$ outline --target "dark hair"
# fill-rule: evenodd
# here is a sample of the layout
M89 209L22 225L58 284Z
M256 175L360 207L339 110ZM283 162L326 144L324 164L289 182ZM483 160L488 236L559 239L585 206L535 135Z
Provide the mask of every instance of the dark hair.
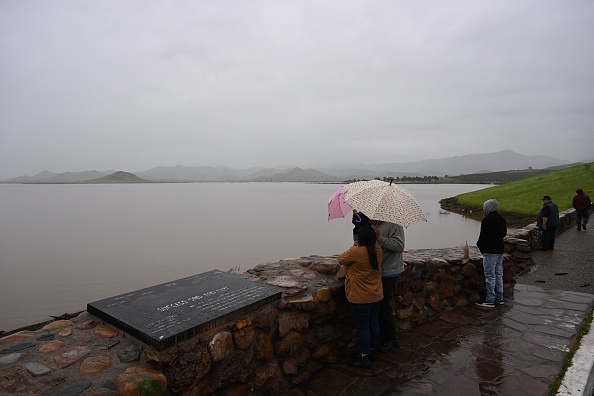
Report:
M372 268L378 269L378 262L376 253L375 249L376 241L376 235L374 229L369 225L365 224L360 227L358 234L358 242L360 246L365 246L368 252L369 258Z

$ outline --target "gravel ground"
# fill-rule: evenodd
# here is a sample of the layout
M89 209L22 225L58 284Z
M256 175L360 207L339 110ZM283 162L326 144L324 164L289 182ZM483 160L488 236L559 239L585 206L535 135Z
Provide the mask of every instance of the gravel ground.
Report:
M554 289L594 294L594 225L587 231L578 231L574 226L556 237L555 251L533 251L534 267L530 272L517 278L517 283L533 285L546 289Z

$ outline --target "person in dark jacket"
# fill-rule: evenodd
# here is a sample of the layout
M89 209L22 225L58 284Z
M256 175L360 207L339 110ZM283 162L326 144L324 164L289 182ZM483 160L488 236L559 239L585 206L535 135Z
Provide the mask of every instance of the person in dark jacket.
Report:
M587 230L586 226L588 222L589 218L589 213L591 205L591 200L589 196L584 193L583 189L577 189L576 194L573 199L572 204L573 207L576 211L577 229L579 232L583 226L583 230Z
M353 210L352 220L353 226L354 224L353 232L353 236L354 244L357 245L358 243L358 232L361 227L361 226L366 225L371 226L371 221L366 215L361 212L356 211L358 210Z
M556 230L560 223L559 213L559 209L557 205L553 203L551 197L546 195L542 198L543 202L543 206L540 211L537 218L537 225L541 232L541 247L537 250L546 251L550 251L554 250Z
M507 233L507 224L505 218L498 213L499 207L497 200L491 199L484 202L483 209L485 216L481 223L480 235L477 242L477 246L483 255L483 265L487 292L485 301L476 305L484 307L491 308L498 304L503 304L503 266L504 238Z

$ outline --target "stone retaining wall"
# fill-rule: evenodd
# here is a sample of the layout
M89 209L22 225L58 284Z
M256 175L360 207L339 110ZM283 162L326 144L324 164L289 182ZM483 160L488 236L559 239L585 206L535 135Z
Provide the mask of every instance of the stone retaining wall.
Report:
M281 302L269 305L234 323L229 323L162 352L147 350L154 365L167 376L169 390L183 394L222 394L247 395L250 391L259 394L278 394L306 380L323 365L355 351L355 334L351 323L337 256L328 257L310 256L263 264L237 275L256 282L260 282L279 288L284 293ZM398 281L395 293L397 302L396 313L402 331L453 309L478 301L484 296L484 279L481 253L472 245L469 250L469 256L465 258L463 246L453 248L405 251L406 269ZM539 245L540 237L535 223L509 233L505 240L504 282L508 288L513 282L514 276L530 268L532 264L531 251ZM575 224L575 214L572 209L561 213L560 233Z

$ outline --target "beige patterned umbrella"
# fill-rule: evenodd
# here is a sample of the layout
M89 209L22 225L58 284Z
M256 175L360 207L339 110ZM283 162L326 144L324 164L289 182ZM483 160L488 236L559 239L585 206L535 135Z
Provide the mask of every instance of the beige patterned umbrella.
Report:
M351 183L344 186L343 192L345 201L353 208L363 213L373 220L379 220L399 224L405 227L417 222L427 221L421 209L413 195L407 190L394 184L378 180L371 180Z

